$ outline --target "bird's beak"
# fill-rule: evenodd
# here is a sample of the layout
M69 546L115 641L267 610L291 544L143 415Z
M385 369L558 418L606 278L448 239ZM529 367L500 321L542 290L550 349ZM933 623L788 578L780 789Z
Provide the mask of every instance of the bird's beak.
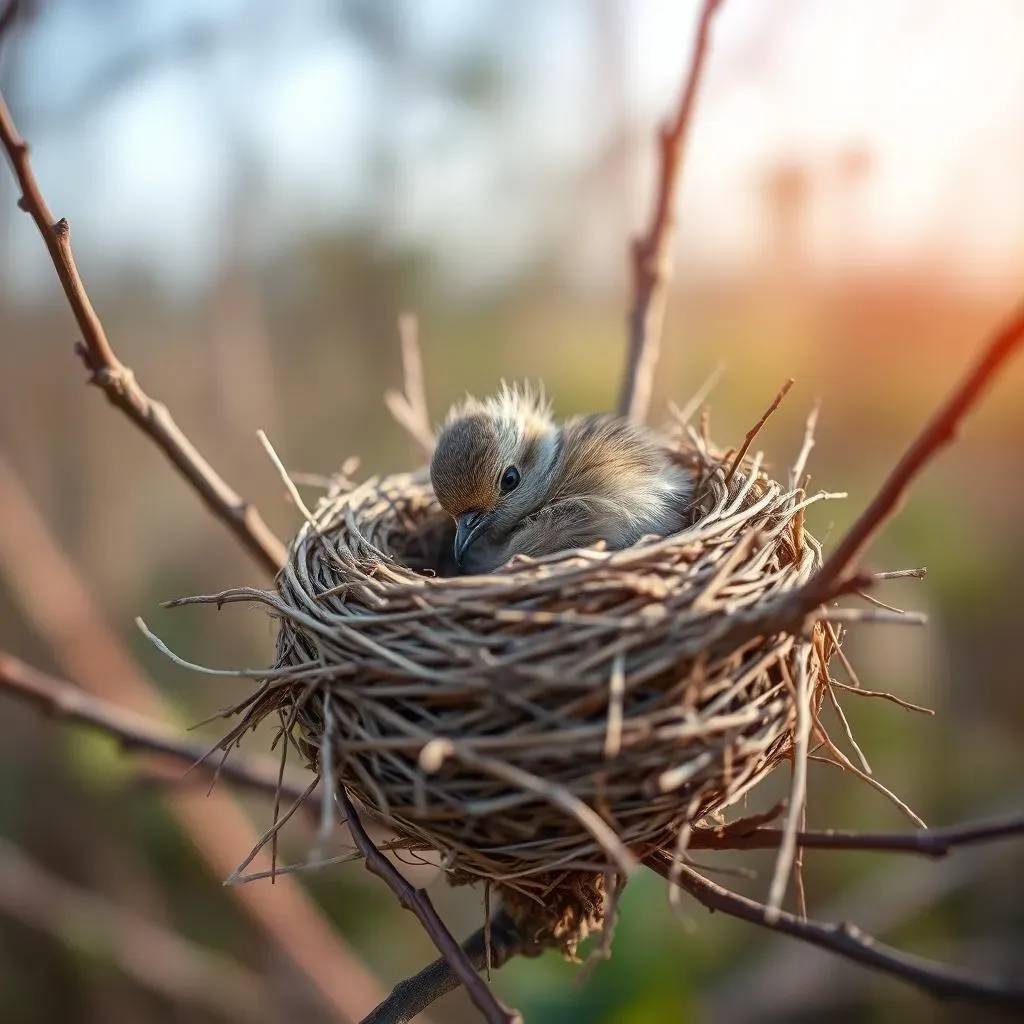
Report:
M486 528L490 519L490 514L484 511L475 510L466 512L456 518L456 531L454 543L454 554L456 562L461 566L466 552L478 537Z

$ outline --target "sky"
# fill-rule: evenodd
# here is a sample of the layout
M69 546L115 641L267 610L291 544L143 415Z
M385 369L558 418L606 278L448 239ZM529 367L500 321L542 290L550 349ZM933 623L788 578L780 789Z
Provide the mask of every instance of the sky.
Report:
M173 287L200 287L236 242L228 216L239 187L239 151L257 171L255 215L247 218L245 248L256 257L295 235L359 223L437 251L453 277L471 283L525 264L565 199L565 185L625 117L634 137L637 165L624 200L626 222L638 227L649 202L652 146L644 136L676 100L696 21L696 0L392 0L402 13L399 43L425 68L449 69L484 53L497 83L497 99L477 110L429 85L431 72L400 75L365 44L368 1L298 0L286 5L260 0L49 0L35 24L4 53L0 79L14 83L11 104L34 148L36 168L53 209L71 219L78 249L92 253L100 274L143 265ZM824 268L855 258L897 264L936 260L979 282L1018 274L1024 264L1024 60L1024 5L1017 0L726 0L714 28L712 49L688 152L680 210L681 243L691 262L710 270L741 266L763 255L766 229L757 190L767 167L795 159L816 170L806 245ZM128 55L154 50L187 32L210 38L208 47L155 61L106 94L97 84ZM38 281L39 265L21 258L31 225L1 220L5 276L29 289ZM595 55L594 7L602 3L617 22L619 71ZM870 172L858 190L840 189L836 166L851 147L870 153ZM585 266L598 277L622 259L615 219ZM395 168L381 200L381 136L388 137ZM601 77L621 74L621 105L610 104Z

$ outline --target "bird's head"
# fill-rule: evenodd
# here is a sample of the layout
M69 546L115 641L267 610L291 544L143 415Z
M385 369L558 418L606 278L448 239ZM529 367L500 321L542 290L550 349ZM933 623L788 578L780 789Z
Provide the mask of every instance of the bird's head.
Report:
M499 395L480 401L470 397L452 409L438 437L430 466L431 480L438 502L456 522L454 553L459 566L465 566L471 546L497 545L518 523L542 504L552 481L559 448L559 434L542 391L504 385Z

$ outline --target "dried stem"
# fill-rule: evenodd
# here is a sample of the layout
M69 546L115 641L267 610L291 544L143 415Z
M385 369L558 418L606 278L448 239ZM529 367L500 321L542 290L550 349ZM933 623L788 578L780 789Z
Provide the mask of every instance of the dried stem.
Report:
M285 549L252 504L240 497L211 467L179 428L165 406L149 397L136 382L133 372L118 359L84 288L71 250L68 220L56 220L43 197L29 160L29 147L19 135L4 99L0 94L0 140L22 193L17 205L31 215L45 244L83 339L75 347L90 373L90 382L101 388L111 403L123 411L159 447L217 518L221 519L265 569L274 575L285 561Z
M619 402L619 412L638 421L645 420L650 406L654 374L658 360L668 281L671 275L676 216L675 208L681 167L696 98L708 51L711 22L723 0L704 0L700 13L695 43L678 107L672 121L661 128L658 138L658 180L655 204L649 229L645 235L634 240L631 257L634 296L628 319L629 343L627 361Z
M1024 989L1020 985L975 978L949 966L907 954L880 943L848 922L828 923L805 920L781 910L770 921L766 905L719 886L684 864L678 878L678 885L711 911L718 911L776 932L781 932L908 983L939 999L956 999L1020 1010L1024 1009ZM668 881L672 865L667 856L647 861L649 866Z
M795 383L795 378L789 378L776 395L771 404L755 425L749 430L741 447L734 458L726 476L726 483L729 483L748 451L751 445L764 426L767 421L777 409Z
M478 974L473 962L441 919L425 891L410 884L381 852L369 837L358 816L344 785L339 783L336 792L338 802L347 820L355 845L363 855L366 868L385 882L398 899L402 907L415 915L461 984L465 986L471 1000L489 1024L522 1024L522 1017L516 1012L504 1007Z

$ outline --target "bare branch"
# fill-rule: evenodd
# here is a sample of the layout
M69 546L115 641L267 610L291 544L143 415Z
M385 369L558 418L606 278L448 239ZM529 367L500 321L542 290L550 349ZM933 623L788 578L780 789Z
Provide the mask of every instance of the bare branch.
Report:
M158 721L88 694L70 683L47 674L4 652L0 652L0 689L11 696L31 703L44 714L88 727L113 737L128 750L139 750L171 758L208 777L214 776L273 797L278 792L278 766L268 759L234 758L210 760L210 747L183 737L174 729ZM281 781L280 794L296 800L305 787L286 778Z
M363 1020L360 1024L405 1024L444 995L458 987L459 982L447 960L442 956L414 976L399 983L384 1001ZM499 911L490 921L490 925L479 929L462 944L463 951L476 971L482 971L487 967L499 969L515 956L526 954L524 942L514 923L504 911ZM488 945L490 956L488 963Z
M252 504L240 497L211 467L182 432L165 406L149 397L136 382L133 372L117 358L83 285L71 250L69 225L65 219L56 220L43 197L29 160L29 147L19 135L5 101L0 94L0 140L22 193L17 205L31 215L44 242L82 336L75 349L90 373L90 382L101 388L110 402L127 415L143 433L150 437L199 495L212 513L224 522L262 566L274 575L285 561L285 549Z
M489 1024L522 1024L522 1017L516 1012L504 1007L477 973L473 963L441 919L424 889L412 886L383 854L369 837L359 818L343 783L339 782L336 792L337 801L346 817L355 845L363 855L366 869L383 880L397 897L402 907L415 915L457 978L466 988L471 1000Z
M871 577L858 576L855 564L885 523L898 512L910 486L928 464L947 445L955 440L964 418L974 407L987 389L1024 342L1024 306L1017 309L990 340L973 367L956 387L943 405L938 408L893 469L875 497L808 585L793 595L807 611L840 594L860 589L871 582Z
M650 406L654 375L659 355L667 288L672 266L672 249L675 233L677 191L687 138L700 82L707 56L711 23L723 0L704 0L700 13L696 38L683 89L674 118L660 129L658 140L658 182L652 220L646 235L635 239L632 248L633 303L628 316L629 343L626 367L619 402L619 412L638 421L645 420Z
M845 830L800 831L795 836L796 845L800 848L871 852L909 853L935 858L944 857L957 848L1011 838L1024 837L1024 814L1016 814L997 819L937 828L916 830L908 833L862 833ZM697 828L693 830L689 844L692 849L727 850L776 849L784 839L784 830L758 827L747 830L726 826L720 829Z
M825 923L804 919L780 910L773 921L768 920L768 908L763 904L719 886L688 866L683 864L677 883L709 910L718 911L770 930L786 934L908 983L937 998L962 1000L1020 1010L1024 1009L1024 988L1011 982L1004 983L974 977L949 966L911 955L884 945L847 922ZM656 872L668 881L672 865L666 857L644 861Z

